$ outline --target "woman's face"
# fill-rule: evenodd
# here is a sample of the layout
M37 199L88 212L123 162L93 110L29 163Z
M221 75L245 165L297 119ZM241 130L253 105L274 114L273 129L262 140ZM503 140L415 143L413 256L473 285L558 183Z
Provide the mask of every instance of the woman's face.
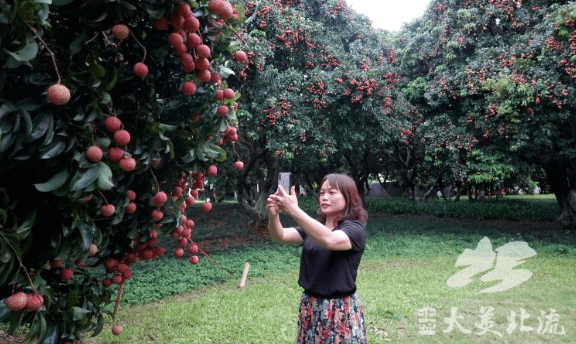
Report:
M328 217L337 215L345 209L346 203L345 199L343 195L339 189L331 187L327 180L325 181L320 190L319 197L319 205L322 213Z

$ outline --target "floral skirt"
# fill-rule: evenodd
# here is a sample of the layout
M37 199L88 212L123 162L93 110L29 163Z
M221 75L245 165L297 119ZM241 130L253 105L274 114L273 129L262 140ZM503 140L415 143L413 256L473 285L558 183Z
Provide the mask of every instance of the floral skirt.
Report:
M303 293L301 297L300 307L298 319L298 331L297 344L363 344L367 343L365 325L363 313L363 308L357 295L348 296L341 298L330 299L318 298Z

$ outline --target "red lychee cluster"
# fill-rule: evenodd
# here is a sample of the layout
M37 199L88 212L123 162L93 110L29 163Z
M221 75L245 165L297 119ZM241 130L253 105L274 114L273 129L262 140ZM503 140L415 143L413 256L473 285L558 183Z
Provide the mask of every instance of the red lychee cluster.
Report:
M5 302L8 309L12 312L18 312L23 310L34 311L38 311L43 304L44 300L42 295L35 293L28 295L21 291L15 293L7 298Z

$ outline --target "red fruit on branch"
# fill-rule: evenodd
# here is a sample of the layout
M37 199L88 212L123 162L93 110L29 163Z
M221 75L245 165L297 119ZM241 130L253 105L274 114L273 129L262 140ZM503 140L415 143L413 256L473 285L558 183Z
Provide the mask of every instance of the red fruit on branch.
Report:
M53 84L48 88L47 93L47 97L50 102L55 105L63 105L69 102L70 98L70 93L69 89L65 86L61 84Z
M111 204L104 204L106 205L102 205L100 209L101 213L104 217L112 217L115 212L115 206Z
M136 193L132 190L127 190L126 193L127 196L130 201L134 201L136 198Z
M115 131L114 137L113 135L115 143L120 146L124 146L128 144L130 142L131 138L130 134L128 131L124 130L120 130L116 132Z
M115 147L110 147L108 151L108 156L109 160L113 162L117 162L121 160L122 159L124 155L124 151L122 149Z
M199 247L195 244L191 244L188 249L188 252L191 254L195 254L199 251Z
M223 91L223 95L225 99L233 99L235 94L234 90L228 88Z
M168 22L167 18L163 17L161 17L154 20L154 27L158 30L162 31L167 29L168 27Z
M72 269L68 268L67 268L60 271L60 276L61 280L66 281L68 281L72 279L74 274Z
M44 300L42 295L38 294L31 294L33 295L28 295L27 303L25 308L30 311L38 311L43 304Z
M210 212L212 208L212 205L210 201L208 200L206 200L201 206L201 210L206 213Z
M244 165L245 164L241 161L236 161L234 164L235 169L239 171L243 169Z
M166 203L168 198L167 194L163 191L158 191L154 196L153 202L154 206L158 207L162 207Z
M135 213L137 209L137 205L133 202L131 202L127 204L125 208L125 212L129 214L133 214Z
M194 198L191 196L189 196L185 198L185 204L188 206L193 206L195 202Z
M126 158L122 158L119 163L121 169L126 172L130 172L134 170L136 167L136 160L133 158L130 157Z
M198 34L194 33L190 33L187 37L187 44L190 49L194 49L201 45L202 44L202 40L200 36Z
M122 123L116 116L109 116L111 117L107 117L104 122L104 125L107 131L111 132L115 132L121 129Z
M115 37L120 40L123 40L129 37L130 32L129 27L123 24L117 24L112 27L112 32Z
M113 284L112 280L110 278L106 278L102 281L102 285L106 288L107 288Z
M201 71L206 70L208 70L210 66L210 61L206 58L198 58L196 61L196 68ZM207 81L211 79L211 73L210 76Z
M221 117L226 117L227 113L228 115L229 108L227 106L221 105L217 107L217 115Z
M151 216L153 221L160 221L163 217L164 215L162 211L155 209L154 211L153 209Z
M140 78L144 78L148 73L148 68L144 63L140 62L135 64L133 69L136 76Z
M223 90L216 90L215 94L215 98L216 100L221 101L224 99L224 94Z
M99 146L93 145L88 148L85 153L87 158L89 162L95 163L101 160L103 156L103 154L102 150Z
M189 262L194 265L195 265L199 263L199 257L195 255L189 257Z
M247 56L245 52L240 50L238 51L236 51L233 56L233 59L239 62L246 62L247 60Z
M98 252L98 248L97 245L93 244L91 244L89 248L89 256L92 257Z
M189 81L184 83L183 82L182 89L183 94L188 95L193 95L196 91L196 86L194 83L194 82Z
M174 256L178 258L182 257L184 254L184 250L182 248L178 248L174 250Z
M196 49L196 53L198 57L198 58L202 59L203 58L207 58L209 57L211 52L210 48L206 45L202 44L203 45L199 45Z
M216 176L218 171L217 168L218 167L214 164L210 164L207 168L207 175L210 176Z
M14 294L7 298L5 302L7 307L10 311L15 312L23 310L26 306L27 305L28 297L24 292L18 292Z
M168 38L169 45L175 48L176 47L181 45L184 43L184 39L183 38L179 33L175 32L174 32L170 34Z
M184 30L185 30L192 33L198 31L200 27L200 23L198 19L192 15L186 18L184 23L183 26Z
M208 70L199 70L197 74L198 79L202 82L207 82L211 80L211 72Z

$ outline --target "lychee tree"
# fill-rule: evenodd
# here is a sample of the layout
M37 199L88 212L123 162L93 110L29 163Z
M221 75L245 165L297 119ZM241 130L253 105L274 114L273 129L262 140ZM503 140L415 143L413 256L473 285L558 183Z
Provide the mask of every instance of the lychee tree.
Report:
M251 192L256 188L245 183L238 192L259 195L250 202L252 212L265 203L260 200L275 187L276 172L280 169L292 171L295 180L310 186L320 181L323 174L337 170L345 171L353 175L359 186L363 188L369 174L378 172L381 167L375 164L383 156L390 157L388 143L398 138L399 122L409 122L408 106L394 86L398 81L394 68L394 50L385 43L385 38L372 29L367 19L351 10L344 1L245 1L244 7L251 22L246 26L246 36L251 50L247 52L248 61L235 78L242 82L243 108L251 114L239 129L244 133L240 143L248 159L243 173L251 178L242 180L258 184L264 195Z
M487 161L509 161L512 167L521 164L537 165L546 172L548 182L556 196L560 208L562 221L565 225L574 226L575 193L573 189L575 159L574 148L575 140L573 103L574 89L573 59L575 16L574 5L561 1L543 1L539 0L519 1L505 0L483 1L463 1L437 0L430 3L429 10L422 20L404 32L406 53L403 57L404 69L412 78L412 85L421 84L420 101L414 104L427 121L439 116L446 116L458 127L464 129L472 145L482 151Z
M0 321L9 323L12 330L24 324L29 325L28 337L42 343L79 343L85 334L99 334L110 311L106 308L112 301L111 284L121 286L132 274L130 267L139 260L146 261L162 255L165 250L158 245L158 236L170 234L178 243L182 252L192 264L198 263L193 233L195 212L200 211L200 201L193 206L208 174L217 173L216 164L233 164L236 158L228 159L224 147L238 140L236 106L240 94L234 91L220 100L215 94L228 88L226 79L235 73L230 67L242 44L234 35L243 25L244 9L221 0L183 2L163 0L131 1L91 1L55 0L51 1L2 1L0 5L0 200ZM202 210L209 211L212 204L202 204ZM117 335L123 328L119 325L112 330Z

